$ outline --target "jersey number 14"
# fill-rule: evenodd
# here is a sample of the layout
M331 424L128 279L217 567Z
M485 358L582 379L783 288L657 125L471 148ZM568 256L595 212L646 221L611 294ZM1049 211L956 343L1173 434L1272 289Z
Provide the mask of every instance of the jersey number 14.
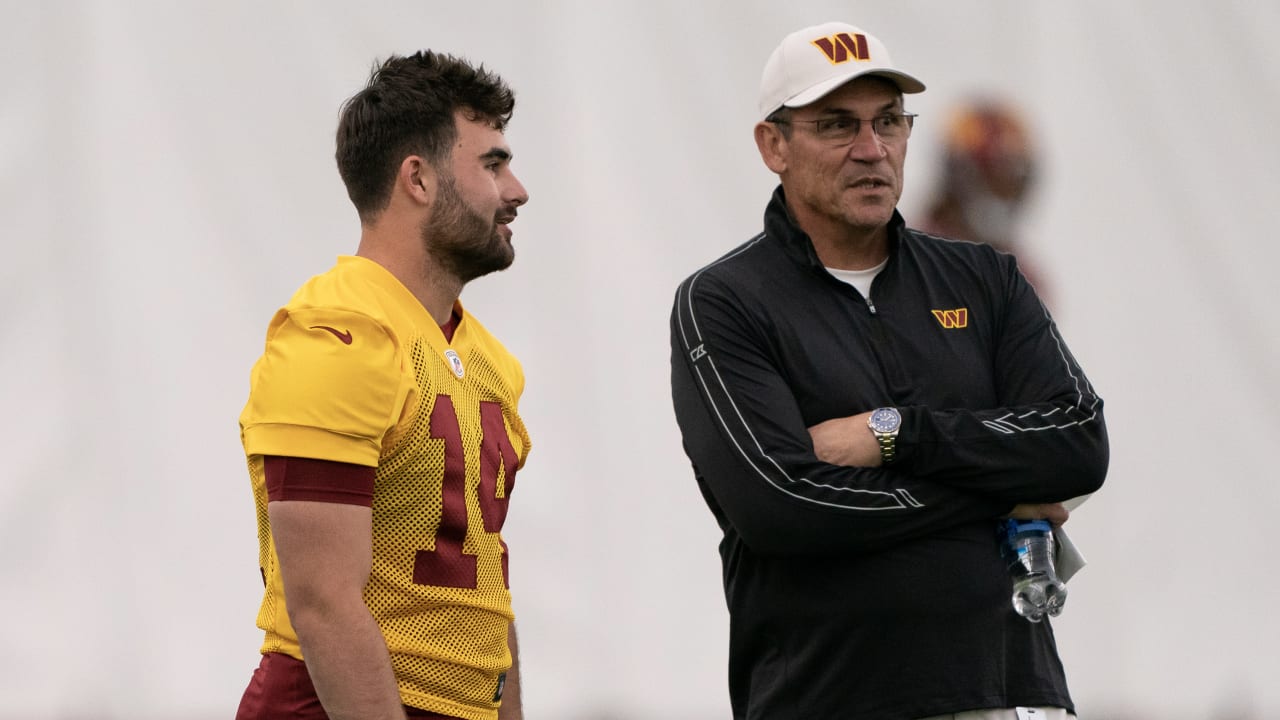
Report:
M413 583L439 587L477 588L477 555L464 552L463 543L468 533L469 521L466 503L466 467L460 429L452 398L443 394L437 396L431 415L431 437L444 440L444 469L442 485L442 513L434 550L417 550L414 564ZM480 447L480 474L477 496L484 532L497 534L504 524L516 473L517 457L508 437L500 403L485 401L479 403L482 435ZM504 586L509 588L508 554L505 542L499 539ZM500 470L504 474L503 493L498 497L497 484Z

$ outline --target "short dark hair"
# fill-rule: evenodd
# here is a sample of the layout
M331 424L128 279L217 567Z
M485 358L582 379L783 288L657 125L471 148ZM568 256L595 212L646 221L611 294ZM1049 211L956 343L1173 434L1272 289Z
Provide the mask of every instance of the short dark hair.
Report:
M448 157L457 134L454 111L461 111L474 120L482 120L503 131L514 110L514 93L498 75L458 57L426 50L404 57L394 55L375 67L365 88L342 104L336 136L336 158L338 170L362 222L372 222L388 204L395 175L404 157L414 154L423 156L433 167L440 168Z

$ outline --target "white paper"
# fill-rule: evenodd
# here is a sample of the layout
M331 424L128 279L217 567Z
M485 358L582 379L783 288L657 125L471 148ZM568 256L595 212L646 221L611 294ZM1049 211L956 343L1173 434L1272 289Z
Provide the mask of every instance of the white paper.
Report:
M1085 494L1087 495L1078 496L1068 500L1062 504L1067 508L1068 511L1073 511L1086 501L1093 494Z
M1057 547L1057 551L1055 559L1055 569L1060 580L1065 583L1075 574L1087 564L1084 557L1067 535L1063 527L1056 527L1053 531Z

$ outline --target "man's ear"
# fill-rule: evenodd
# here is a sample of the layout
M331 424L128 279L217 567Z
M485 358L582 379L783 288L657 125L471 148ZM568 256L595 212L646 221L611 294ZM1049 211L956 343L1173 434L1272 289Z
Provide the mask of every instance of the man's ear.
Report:
M436 196L438 179L435 169L422 157L415 155L409 155L403 160L399 168L396 179L396 186L414 203L429 207L433 204Z
M754 127L754 134L757 146L763 161L770 170L777 174L782 174L787 168L787 141L777 124L761 121Z

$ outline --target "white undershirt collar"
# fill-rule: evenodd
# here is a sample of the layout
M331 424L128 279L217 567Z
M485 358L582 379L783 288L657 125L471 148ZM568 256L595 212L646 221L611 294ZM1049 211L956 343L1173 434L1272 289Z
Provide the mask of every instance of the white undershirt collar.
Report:
M870 290L873 281L877 274L884 269L888 261L887 256L884 261L873 267L862 270L846 270L827 267L826 270L834 277L855 287L865 299L871 299Z

